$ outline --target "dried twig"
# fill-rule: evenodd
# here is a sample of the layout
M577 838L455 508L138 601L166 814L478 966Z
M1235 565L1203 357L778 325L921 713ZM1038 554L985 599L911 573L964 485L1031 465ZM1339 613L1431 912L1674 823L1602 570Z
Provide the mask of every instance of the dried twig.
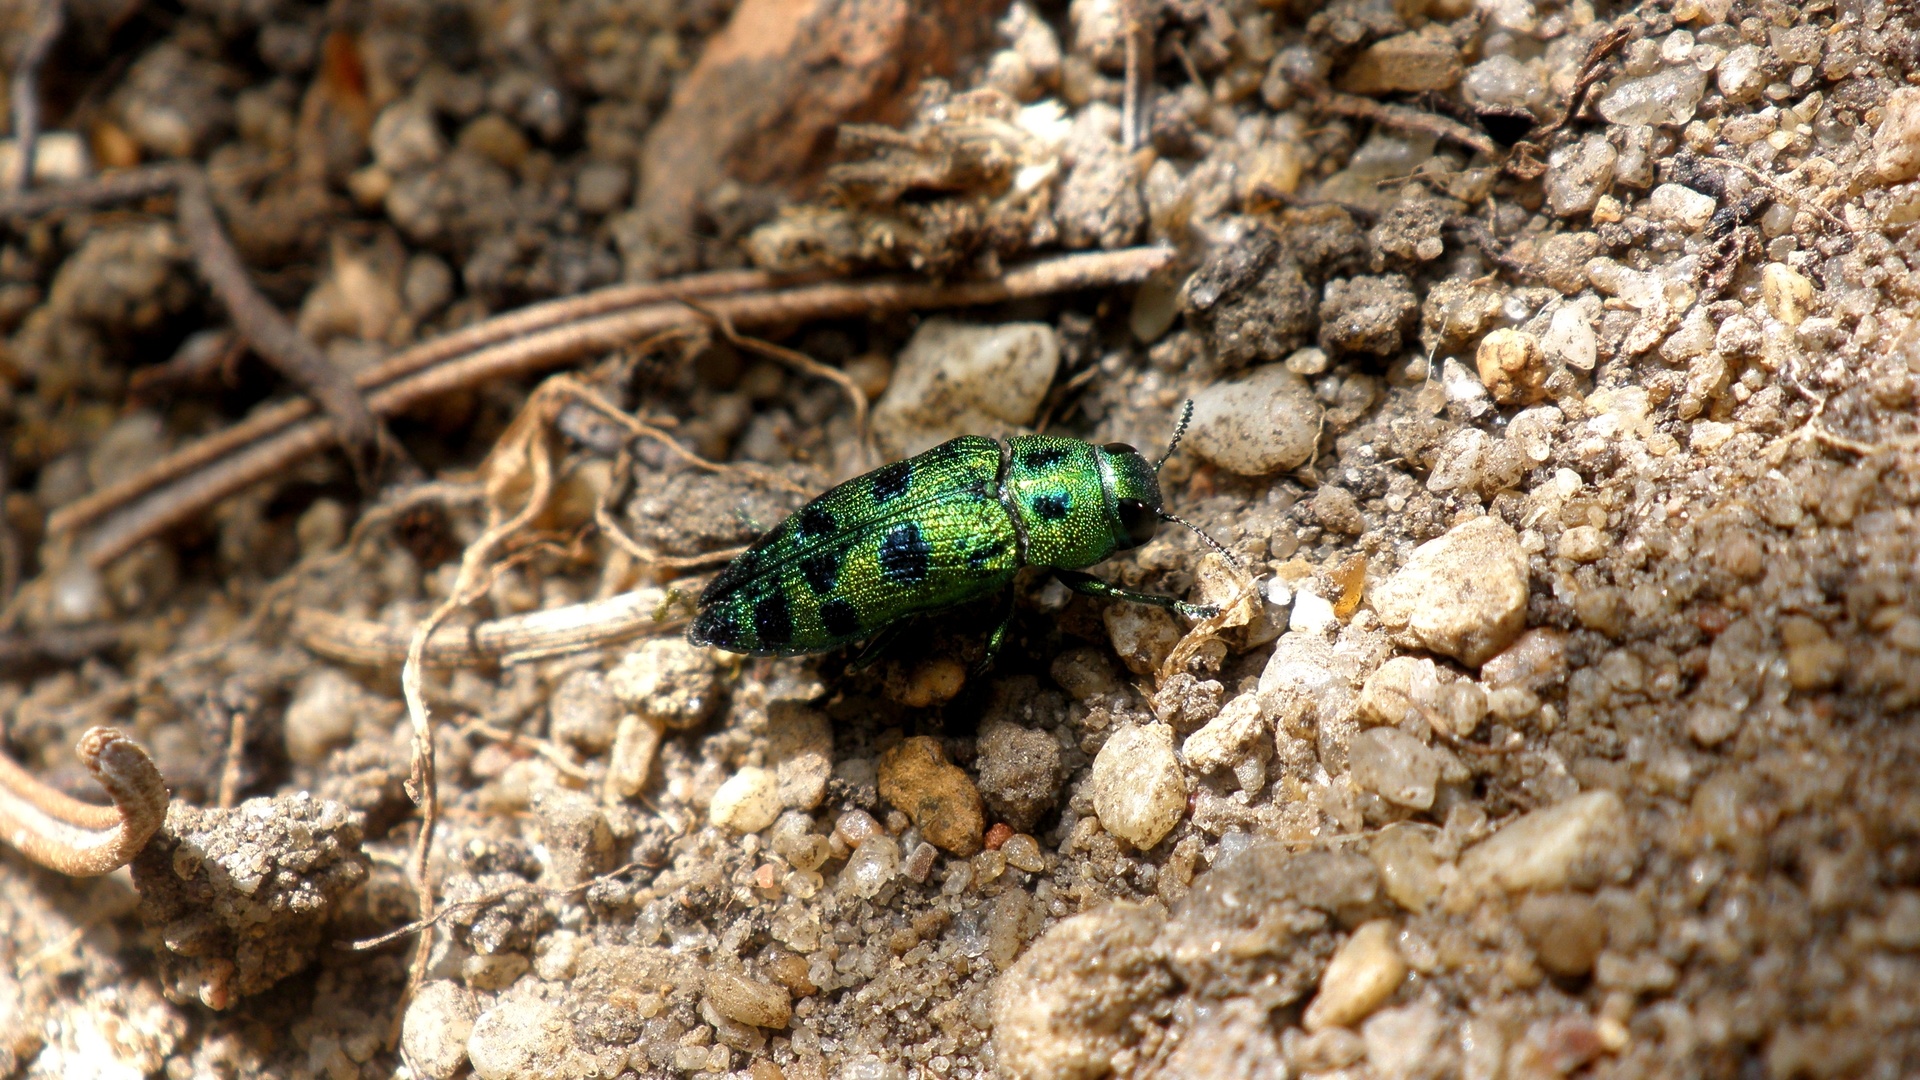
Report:
M1057 257L1016 268L991 281L944 284L908 279L807 285L784 290L717 297L706 305L738 326L763 326L891 311L969 306L1142 280L1167 264L1172 249L1151 247ZM79 518L107 518L82 550L91 564L104 565L156 533L190 519L218 500L279 474L295 462L330 445L335 436L324 418L295 419L269 428L280 433L256 442L231 435L214 436L219 446L192 445L149 470L165 479L142 475L124 486L139 494L89 500L84 514L64 512L48 522L50 531L76 527ZM376 415L389 415L445 393L496 379L550 368L584 356L606 352L699 318L681 302L640 305L563 323L449 356L370 394L367 403Z
M16 150L12 173L0 181L8 191L26 191L32 184L40 125L39 86L40 68L64 29L66 13L64 0L41 0L27 39L12 76L10 89L13 132Z
M76 745L76 755L112 799L112 807L82 803L48 787L4 755L0 755L0 834L33 862L73 877L105 874L129 862L145 845L164 820L170 797L163 778L143 749L115 729L95 726L87 731Z
M1610 28L1592 43L1582 63L1581 72L1572 91L1565 111L1557 119L1533 132L1533 140L1537 142L1568 124L1577 116L1593 86L1607 75L1606 61L1616 51L1639 35L1641 26L1636 22L1624 22Z
M182 170L175 200L178 221L200 271L227 310L237 331L270 365L309 394L326 411L357 474L367 483L373 482L381 452L398 453L397 444L383 445L380 427L350 376L336 366L258 291L220 222L205 175L198 170Z
M379 453L398 454L397 444L380 438L381 430L352 379L329 362L258 290L219 221L205 173L194 165L172 164L112 174L97 180L0 200L0 217L23 217L62 208L97 205L174 192L178 224L202 276L227 309L236 329L263 359L312 396L331 417L358 475L371 482Z
M1151 112L1157 7L1150 9L1145 0L1123 0L1121 16L1125 23L1125 47L1121 134L1124 149L1131 153L1146 142L1151 130Z
M1492 157L1500 157L1501 149L1488 135L1465 124L1437 114L1347 93L1328 91L1316 95L1311 101L1318 111L1345 116L1453 142Z
M804 354L760 339L740 334L725 313L690 299L681 301L708 318L715 324L727 341L737 347L772 359L803 374L835 383L847 397L853 409L855 434L862 456L868 452L869 400L865 392L843 370L823 364Z
M470 666L556 656L609 644L652 632L669 632L685 622L663 618L668 596L659 589L641 589L607 599L505 617L466 627L439 625L428 640L420 662L431 667ZM406 660L412 634L395 627L312 608L296 608L288 632L314 653L346 663L368 666L388 666Z
M248 732L250 710L233 703L215 704L227 713L228 737L217 795L217 806L221 809L230 809L236 804L242 778L245 744Z

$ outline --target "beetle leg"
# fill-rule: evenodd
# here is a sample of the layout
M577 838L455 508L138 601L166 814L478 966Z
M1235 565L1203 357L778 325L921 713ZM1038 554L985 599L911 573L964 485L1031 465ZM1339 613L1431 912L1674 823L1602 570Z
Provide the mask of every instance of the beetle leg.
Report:
M1004 605L1005 613L987 639L983 658L974 666L972 674L976 677L984 675L992 666L1006 638L1015 614L1012 592L1008 590Z
M1068 588L1083 595L1116 599L1160 607L1194 619L1206 618L1218 614L1218 608L1211 605L1196 605L1165 596L1122 588L1090 574L1068 570L1055 570L1053 576Z
M872 636L856 658L850 663L846 670L847 674L856 674L873 666L898 637L906 623L897 622L881 629Z

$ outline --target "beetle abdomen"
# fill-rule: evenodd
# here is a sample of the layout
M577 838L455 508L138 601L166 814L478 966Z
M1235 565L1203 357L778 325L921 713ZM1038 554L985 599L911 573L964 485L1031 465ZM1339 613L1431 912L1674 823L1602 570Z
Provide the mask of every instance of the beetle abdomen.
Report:
M834 487L787 519L727 567L702 594L689 637L695 642L751 655L790 655L825 651L867 636L900 619L993 593L1010 581L1020 562L1016 528L996 492L1002 451L996 440L968 435Z

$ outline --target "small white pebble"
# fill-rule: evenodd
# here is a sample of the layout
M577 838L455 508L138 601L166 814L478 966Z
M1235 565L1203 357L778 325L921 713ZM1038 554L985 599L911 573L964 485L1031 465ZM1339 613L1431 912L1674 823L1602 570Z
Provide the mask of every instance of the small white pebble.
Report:
M1339 621L1332 604L1309 587L1303 587L1294 594L1288 625L1290 630L1308 633L1322 633L1336 627Z
M725 782L715 793L709 811L710 822L740 833L755 833L773 824L782 811L776 774L755 766L746 766Z

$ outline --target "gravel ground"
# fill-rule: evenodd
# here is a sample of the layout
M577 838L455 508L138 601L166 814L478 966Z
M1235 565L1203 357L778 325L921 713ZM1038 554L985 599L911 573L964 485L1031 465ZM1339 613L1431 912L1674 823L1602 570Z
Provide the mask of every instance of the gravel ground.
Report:
M372 516L343 459L315 459L95 573L45 530L48 515L286 390L206 330L224 325L163 200L15 222L0 245L0 408L7 420L4 514L25 568L10 632L34 645L0 682L10 752L57 787L87 791L70 749L89 724L116 723L149 748L175 792L169 823L130 873L76 881L0 856L0 1074L40 1077L324 1077L1176 1078L1901 1077L1920 1059L1920 457L1914 224L1920 207L1920 13L1903 4L1694 0L1609 7L1516 0L1016 4L981 51L886 107L851 106L833 165L777 181L748 170L668 198L645 150L663 129L699 131L673 95L732 12L726 3L186 3L75 6L46 71L42 184L167 157L203 161L235 242L264 291L345 370L529 301L695 268L928 272L960 280L1055 250L1171 244L1176 264L1144 285L937 315L838 319L790 328L781 339L876 396L870 454L844 387L721 340L594 359L580 380L725 468L715 473L566 408L551 420L556 491L529 544L456 619L473 622L644 591L675 627L709 571L673 565L747 542L830 484L957 434L1035 430L1161 448L1191 398L1193 427L1160 476L1171 508L1234 553L1231 563L1181 527L1095 570L1112 581L1224 607L1200 625L1021 576L1008 645L979 676L992 602L926 620L867 670L848 657L746 660L661 635L564 657L429 670L441 815L427 871L443 907L409 996L410 938L349 950L417 916L406 860L418 828L398 660L347 663L262 606L273 598L406 632L449 594L491 504L527 487L526 458L491 457L533 387L502 383L444 398L394 427L429 472L478 482ZM109 622L118 635L77 659L48 643ZM35 5L0 5L14 64ZM1131 109L1126 74L1133 29L1150 88ZM593 530L598 500L635 548Z

